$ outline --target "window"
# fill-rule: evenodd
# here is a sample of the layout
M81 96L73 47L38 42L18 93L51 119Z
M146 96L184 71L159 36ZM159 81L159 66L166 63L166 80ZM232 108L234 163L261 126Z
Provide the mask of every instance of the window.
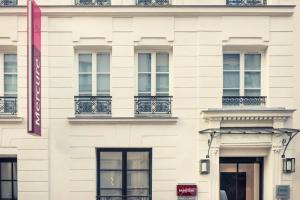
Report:
M111 115L111 107L110 84L110 54L107 52L96 52L92 53L78 53L78 95L80 96L75 96L75 114L100 114Z
M17 200L17 162L16 158L0 158L0 200Z
M79 95L88 96L108 96L110 93L110 53L80 53L78 57L79 59Z
M226 4L232 6L258 6L265 5L267 4L267 0L226 0Z
M223 59L223 96L261 96L261 54L255 53L243 53L241 54L224 54Z
M75 5L80 6L107 6L111 5L111 1L109 0L75 0Z
M16 114L17 110L17 55L12 53L7 53L1 54L0 52L0 71L1 73L0 80L2 83L0 87L0 113L3 114L12 114L12 115Z
M152 149L97 149L97 200L151 200L151 180L152 160Z
M171 114L171 101L172 97L169 94L170 82L169 84L170 62L170 57L168 52L139 52L137 55L138 81L138 85L137 90L138 96L135 97L135 114Z

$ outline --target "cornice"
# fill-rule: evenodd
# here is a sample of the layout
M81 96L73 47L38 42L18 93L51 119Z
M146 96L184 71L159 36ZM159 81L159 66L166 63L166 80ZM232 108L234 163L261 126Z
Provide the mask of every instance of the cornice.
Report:
M145 7L137 6L131 5L133 6L111 6L95 7L81 6L83 7L75 6L41 6L43 16L63 17L84 16L120 16L124 17L137 16L288 16L293 15L295 6L266 6L244 7L231 7L222 5L218 6L199 6L195 5L191 6L176 5L160 7ZM0 7L0 16L22 16L26 15L26 6L18 6L16 7Z

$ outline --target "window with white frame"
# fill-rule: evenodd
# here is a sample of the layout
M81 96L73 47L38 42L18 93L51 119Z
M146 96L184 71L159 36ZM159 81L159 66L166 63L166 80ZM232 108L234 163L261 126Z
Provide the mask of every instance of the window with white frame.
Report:
M110 53L106 52L95 52L91 53L78 53L78 65L79 65L78 69L79 81L78 80L79 86L79 96L110 96Z
M223 96L261 96L261 75L262 57L262 53L250 53L244 52L246 53L225 53L223 56Z
M170 60L168 52L139 52L138 55L138 96L169 96L169 71L170 65L169 67Z
M2 81L1 94L0 96L11 97L16 97L17 95L17 58L16 54L10 53L3 53L5 54L0 54L0 61L1 65L0 65L2 73L0 73L4 76L1 76Z

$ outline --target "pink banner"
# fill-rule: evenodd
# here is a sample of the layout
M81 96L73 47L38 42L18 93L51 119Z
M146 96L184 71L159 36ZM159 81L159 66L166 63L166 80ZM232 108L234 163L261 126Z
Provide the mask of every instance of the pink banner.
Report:
M35 135L41 135L41 11L39 7L34 0L27 0L27 13L28 25L27 29L28 39L28 82L28 133Z

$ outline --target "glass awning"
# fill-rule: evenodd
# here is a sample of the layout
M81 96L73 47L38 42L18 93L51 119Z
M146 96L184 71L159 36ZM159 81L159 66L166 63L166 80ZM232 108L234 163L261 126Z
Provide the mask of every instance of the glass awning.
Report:
M207 129L199 131L199 133L201 133L206 134L204 133L215 134L217 133L222 134L285 134L289 135L291 134L300 132L300 130L299 129L283 128L262 127L220 127L222 128L211 129Z

